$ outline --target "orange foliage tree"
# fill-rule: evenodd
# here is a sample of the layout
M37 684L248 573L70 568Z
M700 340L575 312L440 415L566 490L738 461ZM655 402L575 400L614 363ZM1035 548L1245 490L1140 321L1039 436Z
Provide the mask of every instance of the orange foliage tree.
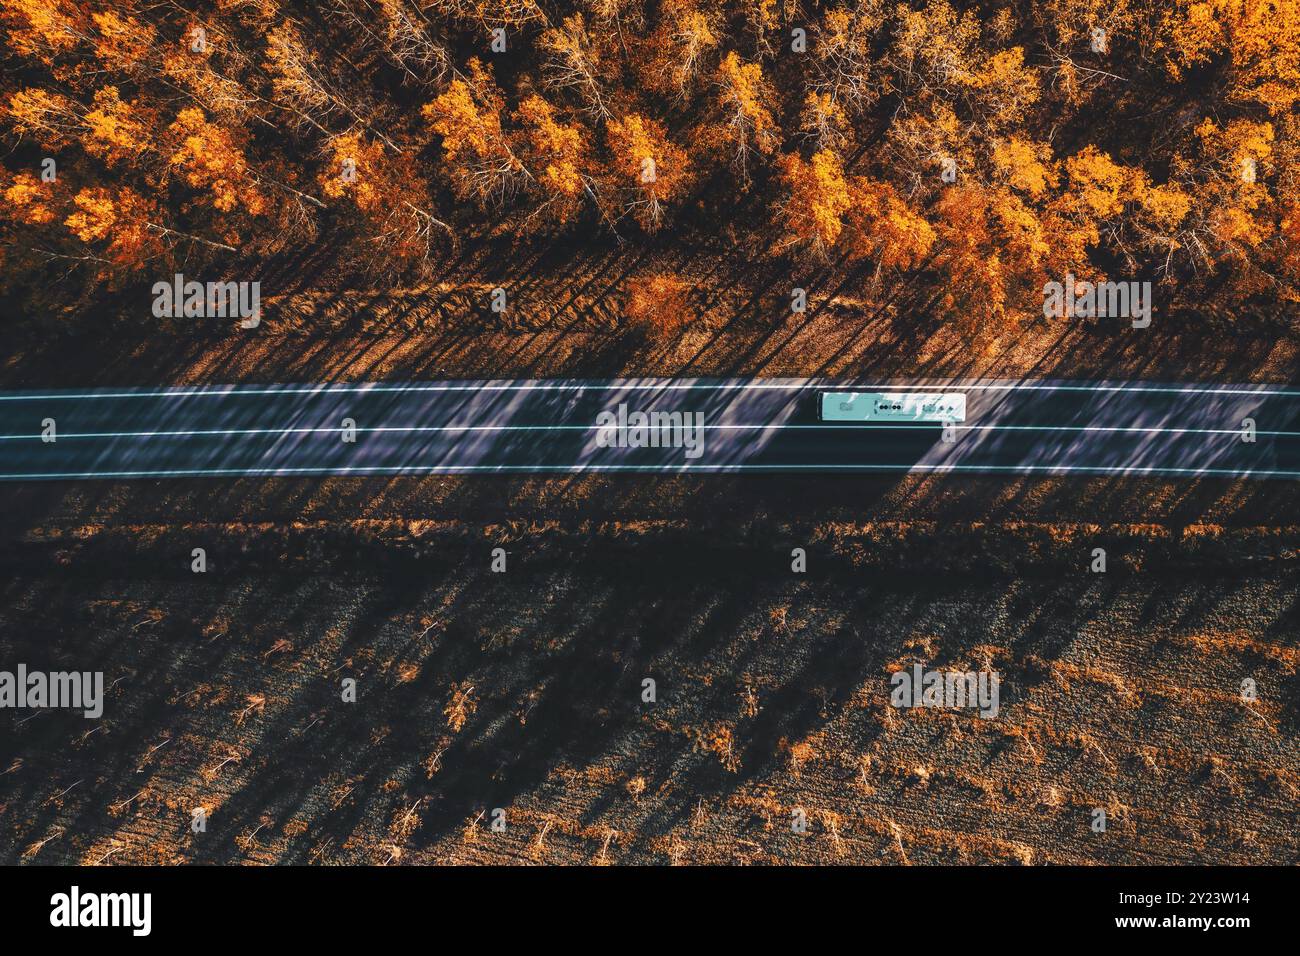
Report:
M800 4L771 0L588 0L560 11L532 0L337 0L311 7L282 0L145 3L135 0L0 0L0 132L7 148L0 197L0 253L9 272L37 276L44 257L59 256L85 279L188 262L252 261L324 235L371 271L429 261L436 244L495 234L544 243L562 231L579 243L660 232L672 218L686 243L718 233L749 248L809 252L827 264L926 272L959 323L976 335L967 301L988 303L979 325L993 334L1038 311L1034 290L1043 279L1116 272L1170 280L1169 286L1255 308L1297 299L1295 208L1300 187L1300 0L1026 0L1012 4L922 0ZM676 216L688 201L698 202L700 216Z
M691 168L685 151L671 141L661 123L637 113L631 113L624 117L611 120L606 128L610 152L608 175L613 193L620 197L622 212L632 215L646 232L656 232L663 224L668 204L685 197L691 181Z

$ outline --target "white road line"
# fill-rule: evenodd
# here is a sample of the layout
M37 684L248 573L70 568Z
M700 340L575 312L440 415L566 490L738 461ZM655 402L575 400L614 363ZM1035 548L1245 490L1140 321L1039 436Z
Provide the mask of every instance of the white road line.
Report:
M1300 471L1110 466L1060 466L926 465L766 464L762 465L740 464L736 465L689 465L663 466L643 465L550 466L544 465L454 466L388 466L328 468L226 469L189 469L20 474L0 474L0 480L29 480L105 478L193 477L243 476L248 477L268 477L302 475L401 474L421 475L490 472L567 473L620 471L721 473L751 471L793 471L814 470L914 472L947 472L958 471L981 472L1113 474L1128 475L1186 475L1216 477L1300 477Z
M95 432L58 434L58 441L74 439L188 437L239 435L336 434L344 430L339 426L312 427L170 430L131 432ZM1241 436L1242 428L1213 429L1109 426L990 425L953 425L955 431L988 431L1103 432L1148 434L1212 434ZM703 424L703 430L740 431L770 430L909 431L940 431L938 423L865 423L819 424ZM593 425L473 425L356 427L356 433L409 433L527 431L596 431L601 426ZM0 435L0 441L40 440L42 436L38 434ZM1300 432L1257 430L1256 436L1300 437Z
M117 399L171 397L213 397L235 395L313 395L337 393L468 392L501 391L631 391L714 390L718 391L771 390L851 390L928 391L947 389L970 391L1023 391L1128 392L1209 395L1257 395L1283 397L1300 397L1300 390L1292 390L1289 385L1244 387L1228 386L1199 387L1170 385L1120 384L965 383L956 381L909 385L811 380L782 383L767 382L712 383L646 382L630 380L618 384L542 382L519 382L452 384L431 384L335 383L313 386L215 386L137 391L18 394L0 394L0 401L45 401L87 399Z

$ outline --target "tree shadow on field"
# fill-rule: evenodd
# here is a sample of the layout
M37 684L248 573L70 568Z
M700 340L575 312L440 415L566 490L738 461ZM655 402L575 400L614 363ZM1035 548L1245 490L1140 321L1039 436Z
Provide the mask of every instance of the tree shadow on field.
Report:
M304 545L260 545L197 586L184 569L161 575L147 546L108 567L73 554L73 573L28 577L27 591L8 591L1 641L20 656L41 645L58 660L90 661L110 679L130 675L130 696L110 701L111 730L76 748L69 741L77 722L44 715L0 748L0 771L19 758L26 767L0 778L0 799L18 851L60 826L80 837L52 842L36 860L77 860L109 839L123 841L122 861L156 848L200 862L348 860L382 862L391 850L455 852L460 834L480 813L500 806L521 822L544 812L583 830L634 825L642 835L665 836L686 825L699 801L720 806L785 777L794 747L849 719L854 751L865 753L884 731L878 723L851 719L859 689L884 687L884 668L926 637L928 663L983 666L977 646L995 640L1006 648L1007 708L1041 685L1043 673L1023 661L1059 659L1091 624L1110 615L1125 586L1121 576L1075 584L1056 575L965 571L942 582L834 561L824 545L811 546L809 574L792 577L785 531L754 532L755 514L778 513L795 541L842 508L860 520L878 513L895 483L722 479L689 527L646 548L629 536L585 539L579 551L553 550L543 536L524 547L503 538L513 562L506 576L489 572L485 552L496 539L472 533L459 544L372 547L336 533ZM463 485L433 512L489 515L501 523L520 483L504 480ZM151 799L108 814L143 787L178 805L212 798L218 805L205 839L190 839L186 820ZM254 485L194 483L177 486L180 496L225 487L229 509ZM1211 605L1181 602L1187 628L1208 619ZM615 485L653 500L664 484L629 480ZM311 491L303 482L270 485L289 503ZM342 704L339 681L347 675L358 680L358 703ZM625 785L639 775L655 798L635 801ZM1294 604L1272 626L1277 638L1291 636ZM205 775L231 747L242 757L213 777ZM641 702L642 679L657 680L657 702ZM239 719L250 695L265 695L266 707ZM148 749L165 737L173 742L137 772ZM469 702L460 727L451 712L461 690ZM160 623L140 625L151 606L166 612ZM227 631L214 639L204 629L223 618ZM1285 688L1293 728L1297 686ZM48 485L36 499L62 509ZM359 489L400 489L401 484L358 483ZM130 611L100 607L106 600L130 603ZM621 519L585 508L591 520ZM751 714L744 701L751 690L759 702ZM65 799L50 796L80 781Z

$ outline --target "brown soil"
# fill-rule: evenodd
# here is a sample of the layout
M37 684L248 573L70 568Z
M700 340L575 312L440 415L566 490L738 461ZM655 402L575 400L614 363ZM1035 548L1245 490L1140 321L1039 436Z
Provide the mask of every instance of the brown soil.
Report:
M591 477L580 479L241 481L22 486L4 520L6 588L1 659L70 668L90 656L112 686L101 722L57 712L15 724L0 747L3 862L708 862L1297 863L1300 578L1295 491L1284 483L962 479L671 479ZM995 669L1002 677L1002 713L990 721L966 711L898 711L888 705L888 672L915 662L942 669ZM201 579L188 570L191 547L206 546L210 569ZM1087 572L1092 546L1110 555L1106 575ZM790 573L790 548L808 549L808 573ZM212 811L206 834L189 830L195 806ZM340 701L342 678L358 680L358 703ZM507 572L490 572L491 548L507 549ZM1104 835L1089 829L1096 808L1109 814ZM793 810L806 811L808 833L791 832ZM1241 700L1244 677L1256 680L1258 702ZM640 700L645 677L657 681L657 702ZM506 832L489 829L496 807L506 810Z

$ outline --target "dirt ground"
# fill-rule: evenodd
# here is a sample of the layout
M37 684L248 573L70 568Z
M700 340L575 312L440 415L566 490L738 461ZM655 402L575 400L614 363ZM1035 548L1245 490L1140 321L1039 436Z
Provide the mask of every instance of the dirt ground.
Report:
M0 387L24 387L470 378L754 375L784 376L1141 378L1151 380L1291 382L1300 371L1300 325L1179 304L1176 291L1159 287L1152 327L1135 331L1119 320L1057 322L1025 315L1017 326L971 344L955 325L930 318L935 291L913 278L908 285L859 271L780 264L713 238L676 246L575 249L561 245L524 256L486 244L466 251L421 285L377 294L325 279L323 292L311 260L270 261L262 268L263 320L256 330L240 330L235 320L155 320L147 287L124 289L64 318L27 314L16 324L0 367ZM621 318L629 282L649 274L679 275L691 285L690 315L679 334L650 336ZM790 312L790 288L807 289L807 311ZM490 311L491 290L507 290L506 312Z
M13 491L4 519L3 659L102 669L111 688L102 721L58 712L15 718L0 747L0 860L10 862L434 863L1063 863L1299 863L1300 577L1296 493L1285 483L961 479L664 479L591 476L579 479L255 481L26 486ZM1000 715L890 707L888 673L916 662L940 669L995 669L1002 677ZM191 547L206 547L210 570L200 578L189 569ZM1092 547L1108 549L1107 573L1088 572ZM192 809L209 809L207 832L190 832ZM791 548L807 549L808 572L791 572ZM341 702L341 680L357 680L357 703ZM507 550L506 572L491 572L492 548ZM1241 681L1254 679L1259 699L1243 702ZM656 702L642 702L643 679L656 681ZM1105 833L1089 828L1097 808L1108 813ZM494 809L505 810L505 833L490 829ZM792 832L793 811L805 812L807 833Z

